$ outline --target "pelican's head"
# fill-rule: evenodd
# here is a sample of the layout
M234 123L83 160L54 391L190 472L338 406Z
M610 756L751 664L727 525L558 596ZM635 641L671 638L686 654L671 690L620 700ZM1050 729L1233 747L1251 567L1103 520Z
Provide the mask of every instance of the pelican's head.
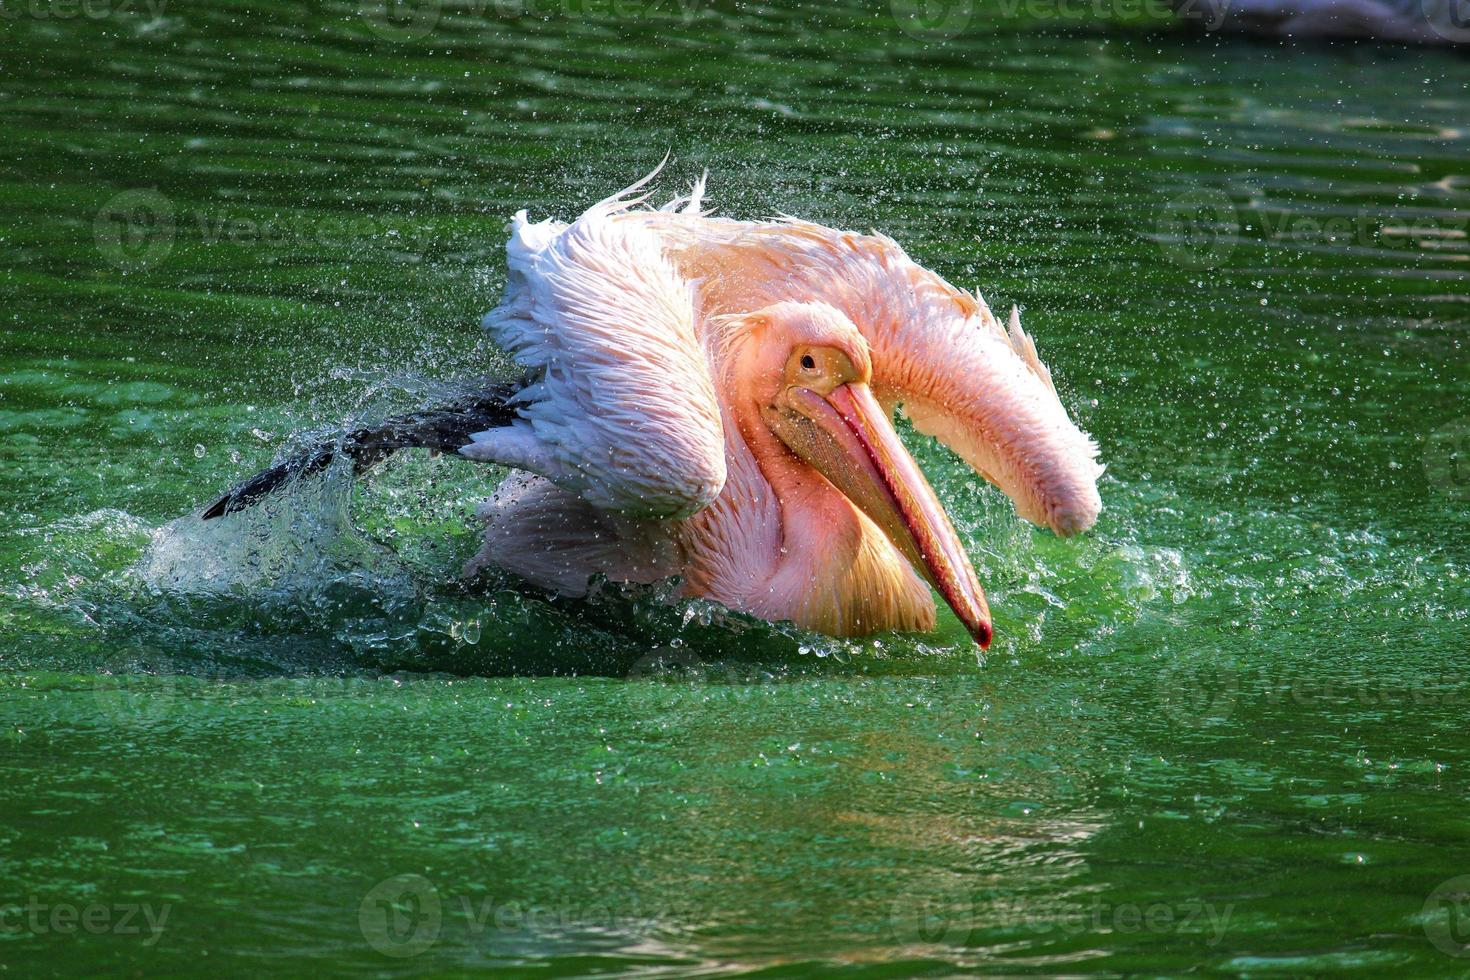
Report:
M847 317L825 303L782 302L735 318L743 328L726 336L740 347L725 359L736 399L759 410L749 424L763 424L796 460L818 473L881 530L912 567L935 587L982 648L989 645L992 629L987 602L968 557L946 513L871 390L872 366L867 342Z

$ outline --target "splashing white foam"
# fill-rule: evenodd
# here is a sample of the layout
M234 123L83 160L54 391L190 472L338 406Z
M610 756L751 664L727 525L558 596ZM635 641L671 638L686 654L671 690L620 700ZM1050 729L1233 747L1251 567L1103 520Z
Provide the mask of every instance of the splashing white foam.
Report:
M366 540L355 529L348 515L353 483L348 464L333 467L323 476L304 479L256 507L206 522L191 514L157 529L146 552L132 571L150 589L185 594L236 594L263 591L279 594L315 593L334 586L357 585L388 593L416 591L411 577L393 553Z

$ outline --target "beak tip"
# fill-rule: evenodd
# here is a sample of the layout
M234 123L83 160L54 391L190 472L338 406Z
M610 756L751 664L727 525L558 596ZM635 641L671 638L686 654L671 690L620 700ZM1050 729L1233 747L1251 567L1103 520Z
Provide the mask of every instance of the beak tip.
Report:
M991 644L993 637L993 633L991 625L988 621L983 621L978 623L971 628L971 633L975 641L982 650L988 649Z

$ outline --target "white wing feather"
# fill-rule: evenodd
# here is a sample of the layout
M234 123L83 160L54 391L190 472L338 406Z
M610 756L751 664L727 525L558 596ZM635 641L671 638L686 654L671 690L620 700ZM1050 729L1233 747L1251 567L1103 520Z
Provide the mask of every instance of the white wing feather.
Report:
M510 427L478 434L461 452L468 457L508 464L536 472L599 508L645 517L680 518L696 512L717 497L726 479L722 426L704 352L696 334L694 290L667 259L656 235L636 225L611 220L641 198L627 198L642 182L594 206L571 225L550 221L530 223L524 210L515 216L508 248L510 275L503 302L483 322L500 346L538 375L536 381L519 396L523 420Z

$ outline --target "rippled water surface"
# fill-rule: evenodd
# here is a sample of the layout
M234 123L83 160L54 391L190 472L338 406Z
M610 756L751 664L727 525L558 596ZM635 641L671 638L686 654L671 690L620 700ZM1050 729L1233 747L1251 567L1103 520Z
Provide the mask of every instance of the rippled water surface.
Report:
M903 15L919 5L418 4L382 21L373 3L173 3L7 7L0 44L0 965L19 974L283 970L398 974L498 968L542 976L610 972L1076 973L1461 973L1470 867L1470 355L1470 59L1438 51L1262 45L1181 34L1137 3L1036 19L983 6L948 39ZM1104 446L1106 515L1089 536L1064 542L1029 527L941 448L910 439L966 539L990 594L999 638L982 665L952 617L934 634L839 642L641 593L554 602L505 578L462 588L455 573L475 547L471 510L503 474L444 459L403 458L355 487L335 473L262 514L200 528L192 509L305 436L429 401L453 383L507 367L476 329L503 284L505 222L516 209L566 217L653 167L669 151L660 193L674 194L707 167L714 203L739 218L784 213L891 235L952 280L1022 309L1074 415Z

